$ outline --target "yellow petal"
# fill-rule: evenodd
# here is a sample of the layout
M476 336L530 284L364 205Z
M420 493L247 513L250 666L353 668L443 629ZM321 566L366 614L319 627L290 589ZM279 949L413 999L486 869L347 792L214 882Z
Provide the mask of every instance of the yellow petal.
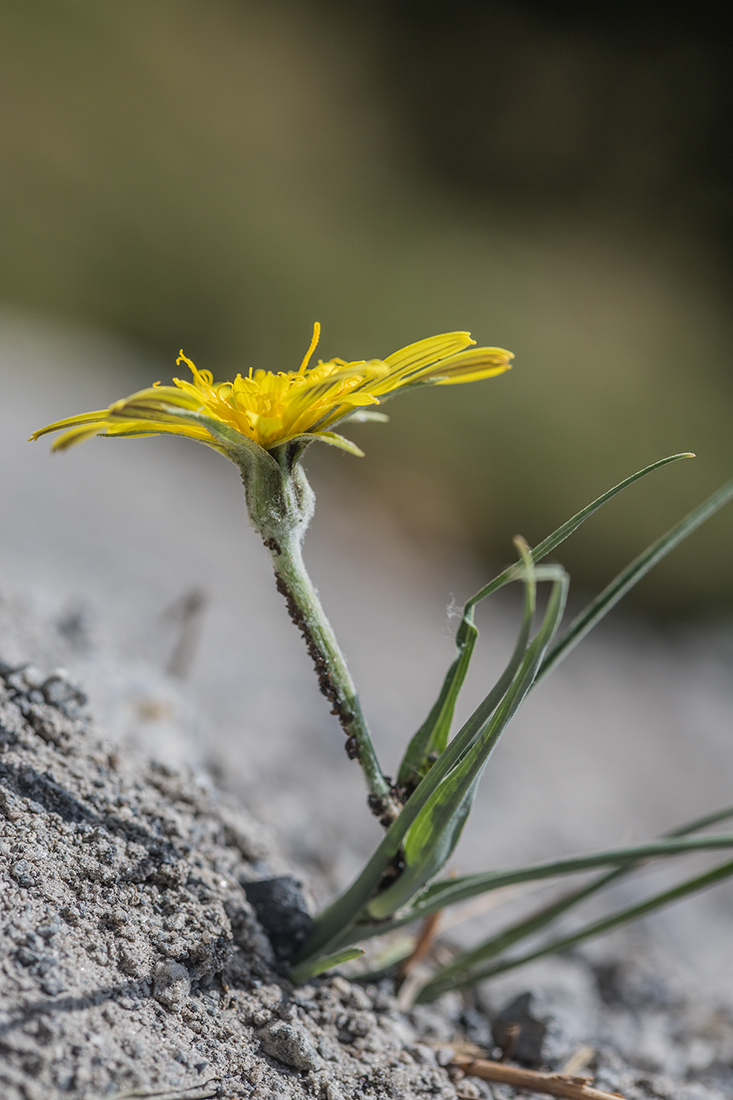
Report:
M473 348L440 363L428 373L437 385L453 384L479 380L497 375L511 369L511 361L514 357L511 352L500 348Z
M30 438L33 441L48 433L85 424L89 424L102 421L108 416L108 410L101 410L63 419L48 425L41 429L34 432Z
M92 426L84 427L76 427L69 431L63 433L52 445L52 451L57 452L63 451L72 446L96 435L102 434L105 428L105 422L101 421Z
M384 360L391 369L390 378L397 372L401 374L421 369L459 352L475 343L468 332L452 332L434 336L409 345L388 356Z

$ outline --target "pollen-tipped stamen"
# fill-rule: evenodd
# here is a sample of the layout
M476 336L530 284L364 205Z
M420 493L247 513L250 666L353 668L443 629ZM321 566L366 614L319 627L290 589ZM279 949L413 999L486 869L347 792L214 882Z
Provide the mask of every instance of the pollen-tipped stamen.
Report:
M298 372L299 375L304 375L311 358L319 341L321 328L320 323L316 321L314 324L312 338L307 352L302 362Z

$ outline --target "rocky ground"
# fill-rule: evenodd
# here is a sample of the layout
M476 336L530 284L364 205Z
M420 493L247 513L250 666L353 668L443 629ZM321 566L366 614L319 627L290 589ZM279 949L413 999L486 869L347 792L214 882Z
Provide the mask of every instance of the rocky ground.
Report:
M0 1088L4 1100L89 1100L121 1094L214 1097L410 1100L414 1097L511 1097L513 1090L463 1075L452 1063L458 1053L505 1050L512 1062L554 1070L569 1066L595 1075L597 1088L619 1091L629 1100L723 1100L733 1089L733 1017L714 1003L698 1003L675 987L674 977L656 971L651 950L644 963L581 954L549 962L530 988L519 974L507 985L400 1013L389 985L361 987L340 976L322 978L295 989L284 976L278 925L252 892L252 883L289 873L264 829L199 775L124 753L103 737L88 713L84 692L65 672L0 666Z
M201 1087L212 1095L268 1097L454 1096L454 1088L431 1048L420 1044L419 1029L397 1013L391 997L335 978L295 990L279 973L278 961L246 897L247 884L272 871L273 863L258 826L193 778L158 764L139 774L90 731L81 693L61 675L46 676L31 669L14 673L5 668L0 707L2 738L0 817L2 944L0 1079L7 1100L46 1100L49 1096L101 1097L131 1088L152 1091Z

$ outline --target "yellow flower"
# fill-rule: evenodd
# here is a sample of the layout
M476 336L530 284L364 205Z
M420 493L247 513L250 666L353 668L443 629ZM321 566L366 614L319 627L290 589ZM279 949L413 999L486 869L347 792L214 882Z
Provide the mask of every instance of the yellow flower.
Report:
M498 348L477 348L467 332L455 332L435 336L408 346L381 360L347 362L337 359L307 367L321 332L317 322L309 349L298 371L274 373L251 369L246 376L238 375L233 382L214 383L211 372L199 369L181 353L176 363L185 363L192 371L193 381L173 379L174 386L155 385L116 402L107 409L64 419L33 433L33 440L53 431L63 431L52 447L61 451L94 435L117 436L172 434L191 437L228 455L253 443L268 451L296 440L303 443L318 439L361 455L354 444L328 429L348 416L365 419L362 407L376 405L399 390L423 384L455 384L487 378L510 369L511 352Z

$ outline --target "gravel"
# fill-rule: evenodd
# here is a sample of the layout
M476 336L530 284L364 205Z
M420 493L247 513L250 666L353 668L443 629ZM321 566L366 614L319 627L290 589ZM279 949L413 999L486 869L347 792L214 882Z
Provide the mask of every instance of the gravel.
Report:
M718 1005L694 1002L655 968L654 952L635 943L627 958L579 954L549 961L531 973L479 990L474 998L445 997L440 1003L400 1013L388 985L361 987L336 974L295 989L282 974L283 945L273 921L273 896L289 920L303 909L304 897L262 827L199 774L126 755L102 738L87 710L84 690L64 672L1 666L0 684L0 1089L4 1100L90 1100L122 1093L228 1097L405 1100L415 1097L512 1097L512 1090L464 1077L449 1064L457 1044L473 1041L489 1054L504 1046L513 1022L525 1023L525 1033L508 1053L517 1062L556 1070L582 1051L599 1087L618 1090L629 1100L723 1100L733 1090L733 1018ZM279 951L274 950L247 895L256 900Z
M281 975L275 955L245 894L252 881L269 876L274 865L257 825L195 776L158 764L131 767L108 742L99 739L84 708L82 691L58 670L49 677L29 667L16 672L4 667L0 690L0 864L3 873L0 897L0 1088L6 1100L46 1100L50 1097L100 1097L126 1090L184 1090L197 1085L213 1095L269 1097L455 1097L455 1087L429 1047L410 1055L419 1033L383 992L368 993L338 977L295 989Z

